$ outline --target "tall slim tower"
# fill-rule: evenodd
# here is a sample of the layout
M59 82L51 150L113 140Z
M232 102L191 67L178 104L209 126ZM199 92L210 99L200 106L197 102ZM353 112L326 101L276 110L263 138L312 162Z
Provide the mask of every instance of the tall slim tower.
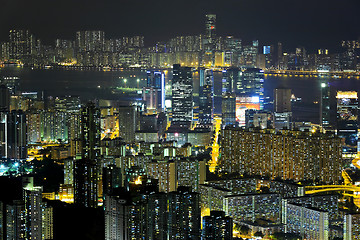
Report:
M320 110L320 125L324 128L326 128L330 126L330 88L329 83L327 80L325 83L325 81L321 83L321 91Z
M216 47L216 15L214 14L207 14L206 16L205 31L206 29L205 36L206 40L205 45L205 50L208 51L214 51Z
M164 111L165 107L165 76L164 72L160 71L147 71L147 87L149 88L153 87L156 91L157 103L157 107L158 112Z
M81 110L81 129L82 153L82 159L87 159L97 161L100 155L100 113L99 109L95 107L94 103L90 102Z
M214 84L213 71L209 69L201 69L200 72L200 84L199 105L199 121L201 126L209 126L211 127L213 122L214 94Z
M172 93L172 125L183 128L189 128L191 124L193 113L193 82L191 68L189 67L181 67L180 64L174 64L173 67Z

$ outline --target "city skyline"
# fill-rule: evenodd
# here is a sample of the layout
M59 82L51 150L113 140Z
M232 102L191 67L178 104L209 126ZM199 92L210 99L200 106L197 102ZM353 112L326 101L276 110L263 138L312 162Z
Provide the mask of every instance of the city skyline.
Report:
M295 6L284 1L277 1L278 4L261 0L255 1L233 1L219 2L214 0L193 2L186 1L176 5L163 1L158 1L154 4L143 1L131 2L119 2L107 1L99 3L92 1L71 3L66 0L55 6L43 1L35 3L20 0L18 1L4 3L0 16L0 41L6 41L9 29L28 29L47 44L53 44L56 38L73 39L77 30L102 30L111 38L124 36L145 35L145 46L150 46L159 41L164 41L179 35L197 35L204 32L205 13L213 13L217 15L217 35L222 36L232 35L245 41L259 39L261 44L275 44L279 41L284 43L284 49L286 50L301 46L314 50L318 48L328 48L333 52L341 47L340 40L357 40L360 34L356 27L356 23L360 20L355 11L360 4L356 1L349 0L340 5L334 1L302 1L301 5Z

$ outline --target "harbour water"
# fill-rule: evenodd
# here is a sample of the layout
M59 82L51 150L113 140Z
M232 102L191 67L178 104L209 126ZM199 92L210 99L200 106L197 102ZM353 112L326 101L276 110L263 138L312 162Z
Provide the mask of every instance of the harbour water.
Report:
M128 100L132 98L136 98L136 95L129 96L125 94L119 94L118 90L115 95L111 90L117 87L136 88L141 88L146 86L146 70L140 69L134 69L118 71L85 71L45 69L38 69L11 67L0 68L0 77L7 76L18 76L20 79L20 90L25 91L45 91L47 96L78 95L84 101L95 98L110 99ZM272 102L274 88L281 87L290 88L297 99L301 97L301 102L297 102L293 104L293 114L295 119L299 121L311 121L317 124L319 117L319 106L321 81L330 81L331 99L331 108L334 114L336 110L336 102L335 95L337 90L345 90L360 91L360 80L353 78L331 78L303 76L292 77L284 75L265 75L264 88L264 97L268 97L267 102ZM215 113L221 113L221 72L214 72ZM198 74L194 74L194 92L198 92L199 81ZM172 77L171 70L166 72L166 83L171 84L170 82ZM267 104L266 109L272 109L271 104Z

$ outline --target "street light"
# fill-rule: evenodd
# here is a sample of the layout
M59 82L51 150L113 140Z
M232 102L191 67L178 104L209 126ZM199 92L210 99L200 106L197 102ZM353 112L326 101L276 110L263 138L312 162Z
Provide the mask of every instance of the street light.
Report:
M137 82L137 87L139 90L139 85L140 79L138 77Z
M125 89L126 87L126 85L127 79L122 80L124 81Z

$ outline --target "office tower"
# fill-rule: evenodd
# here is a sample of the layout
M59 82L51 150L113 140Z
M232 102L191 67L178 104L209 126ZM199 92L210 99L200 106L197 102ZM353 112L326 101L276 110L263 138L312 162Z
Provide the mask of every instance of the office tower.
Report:
M75 205L83 207L89 207L96 208L98 205L98 167L95 161L88 159L84 158L75 160L74 165L74 201Z
M7 115L6 120L7 121L6 126L5 133L7 137L5 144L6 145L5 156L6 158L15 159L27 159L27 136L26 115L23 111L13 111Z
M149 114L152 114L157 112L158 110L158 90L153 88L154 87L144 87L142 90L142 99L145 105L146 112Z
M193 82L191 68L189 67L181 67L180 64L174 64L173 67L172 93L172 125L177 127L184 128L189 128L191 124L193 113Z
M221 135L221 156L220 167L227 172L238 172L242 174L246 173L252 175L268 176L272 179L279 178L284 180L291 179L297 182L307 180L314 182L322 182L328 184L335 184L339 182L341 178L342 155L341 154L341 139L331 134L325 134L286 130L276 133L275 130L261 130L223 129Z
M156 108L158 112L164 111L165 109L165 76L164 72L160 71L147 71L147 86L148 88L152 88L156 90Z
M360 214L346 214L344 217L344 240L356 240L360 239Z
M10 103L10 93L8 88L4 85L0 85L0 112L3 111L9 111Z
M202 239L207 240L218 240L229 239L229 240L233 239L233 225L232 218L229 217L225 217L225 213L221 211L211 211L209 216L207 216L203 217L203 222Z
M249 97L255 97L259 99L260 109L264 108L263 107L264 95L263 97L264 91L264 86L263 88L264 80L264 71L260 69L256 68L247 68L241 73L240 74L240 81L237 82L236 91L237 95L239 95Z
M205 30L205 42L204 47L205 51L214 51L216 48L216 15L214 14L208 14L206 15Z
M33 47L34 43L34 38L32 34L27 30L10 30L9 34L10 46L10 59L15 60L26 61L24 62L29 61L29 58L32 52Z
M235 93L233 93L227 92L223 94L222 99L222 128L224 128L227 126L235 126L236 124L236 97Z
M278 88L274 89L274 112L291 112L291 89L281 88Z
M343 156L346 158L353 158L357 153L358 135L357 137L358 131L358 97L357 92L353 91L338 91L336 96L337 100L337 135L343 139Z
M126 143L131 143L135 141L135 132L137 128L137 111L136 106L120 106L119 109L119 133L121 138L123 138Z
M292 123L291 100L291 89L281 88L277 88L275 89L274 90L274 127L279 130L284 128L289 129L293 128L292 127L291 123Z
M200 196L198 193L192 192L189 188L185 187L179 187L176 192L172 192L168 194L168 237L170 239L200 239Z
M228 92L232 92L233 93L237 92L237 85L239 81L240 69L238 68L229 68L222 71L222 93Z
M214 82L213 71L209 69L200 69L200 77L199 110L199 122L200 126L211 128L212 128L213 119L214 99Z
M330 126L330 86L328 81L326 81L321 82L321 90L320 109L320 125L324 128L326 128Z
M81 129L81 133L80 138L81 136L82 150L82 159L86 159L92 161L97 161L100 156L100 113L99 109L95 107L94 103L89 102L86 106L82 108L81 113L81 121L80 125Z
M257 62L258 54L258 41L256 40L257 41L253 41L251 45L247 45L243 46L243 50L240 57L240 65L251 68L255 67Z

